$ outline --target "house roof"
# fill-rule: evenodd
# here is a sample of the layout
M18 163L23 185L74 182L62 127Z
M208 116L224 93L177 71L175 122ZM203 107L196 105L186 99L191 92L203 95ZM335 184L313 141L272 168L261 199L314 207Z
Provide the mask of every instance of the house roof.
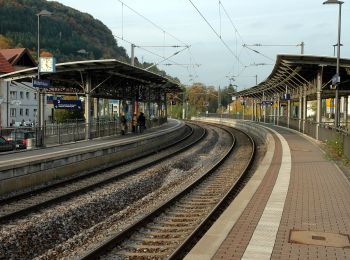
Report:
M27 66L29 67L33 67L37 65L37 64L29 52L28 49L24 48L14 48L10 49L0 49L0 53L6 58L9 63L14 66L19 65L20 62L20 60L26 56L32 64L28 64ZM22 64L20 64L20 65L24 65Z
M7 73L14 72L15 70L12 66L7 60L1 53L0 51L0 73Z

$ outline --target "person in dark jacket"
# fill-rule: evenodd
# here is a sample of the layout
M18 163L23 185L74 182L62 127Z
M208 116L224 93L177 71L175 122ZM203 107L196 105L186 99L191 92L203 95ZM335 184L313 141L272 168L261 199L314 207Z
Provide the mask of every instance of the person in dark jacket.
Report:
M142 133L145 128L146 120L143 112L140 112L140 114L137 120L139 128L139 132Z
M121 130L121 134L124 135L127 133L127 120L125 114L123 113L120 118Z

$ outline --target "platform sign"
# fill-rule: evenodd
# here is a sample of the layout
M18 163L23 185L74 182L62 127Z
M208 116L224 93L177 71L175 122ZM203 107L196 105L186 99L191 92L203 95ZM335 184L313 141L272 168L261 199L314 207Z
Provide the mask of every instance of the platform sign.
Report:
M60 109L75 110L81 110L82 108L82 104L80 100L54 100L53 102L55 110L56 109Z
M262 105L266 106L269 105L273 105L274 102L269 100L263 100L262 103Z
M51 84L50 80L42 79L33 79L33 87L42 88L48 88L52 85Z
M283 100L290 100L290 94L289 93L285 93L284 95L283 93Z

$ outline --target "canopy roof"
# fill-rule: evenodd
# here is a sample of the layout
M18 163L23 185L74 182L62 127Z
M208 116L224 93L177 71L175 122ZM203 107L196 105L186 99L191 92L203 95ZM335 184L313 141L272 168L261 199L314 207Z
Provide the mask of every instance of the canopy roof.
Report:
M276 63L272 72L266 80L253 87L238 92L238 95L248 97L261 98L265 95L273 95L277 93L288 91L289 94L296 89L304 85L311 85L317 76L317 74L322 68L323 72L322 74L323 90L330 90L330 85L332 77L336 74L336 58L334 57L303 55L299 55L279 54L277 57ZM339 89L348 90L341 93L350 92L350 59L340 59L340 72L341 82L339 85Z
M107 95L106 94L106 88L112 91L118 89L117 93L121 92L124 87L151 87L152 89L157 88L164 92L177 92L181 91L179 84L169 79L154 73L127 64L114 59L107 59L103 60L99 60L79 61L56 64L56 72L52 73L40 73L42 79L50 79L53 83L53 89L63 91L70 91L74 94L84 92L84 84L87 75L91 75L92 87L96 90L93 94L97 97L112 97ZM6 81L22 81L38 77L37 76L37 67L18 71L2 75L0 75L0 80L2 79ZM117 98L115 95L113 98Z

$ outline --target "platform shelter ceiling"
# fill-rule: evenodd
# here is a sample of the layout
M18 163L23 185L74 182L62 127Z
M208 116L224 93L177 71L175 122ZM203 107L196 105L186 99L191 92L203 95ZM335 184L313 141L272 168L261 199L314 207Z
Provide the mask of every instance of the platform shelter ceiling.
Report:
M315 56L307 55L299 55L279 54L277 56L276 63L272 72L266 80L253 87L240 91L236 94L240 96L262 99L264 94L266 96L271 96L288 91L288 93L294 93L303 86L308 86L309 89L314 89L312 94L316 93L315 81L317 77L317 72L322 71L322 91L324 96L334 96L334 90L330 89L332 77L336 74L336 57ZM338 85L339 89L340 95L350 95L350 59L340 59L340 71L341 83Z
M149 89L154 92L171 93L182 91L179 84L167 78L140 68L132 66L114 59L108 59L104 60L99 60L79 61L56 64L56 73L40 73L42 79L50 79L53 86L45 90L48 93L75 94L85 94L85 88L87 80L91 78L91 96L99 98L110 98L117 99L133 97L135 89L139 91ZM7 81L27 81L37 77L37 67L0 75L0 79Z

